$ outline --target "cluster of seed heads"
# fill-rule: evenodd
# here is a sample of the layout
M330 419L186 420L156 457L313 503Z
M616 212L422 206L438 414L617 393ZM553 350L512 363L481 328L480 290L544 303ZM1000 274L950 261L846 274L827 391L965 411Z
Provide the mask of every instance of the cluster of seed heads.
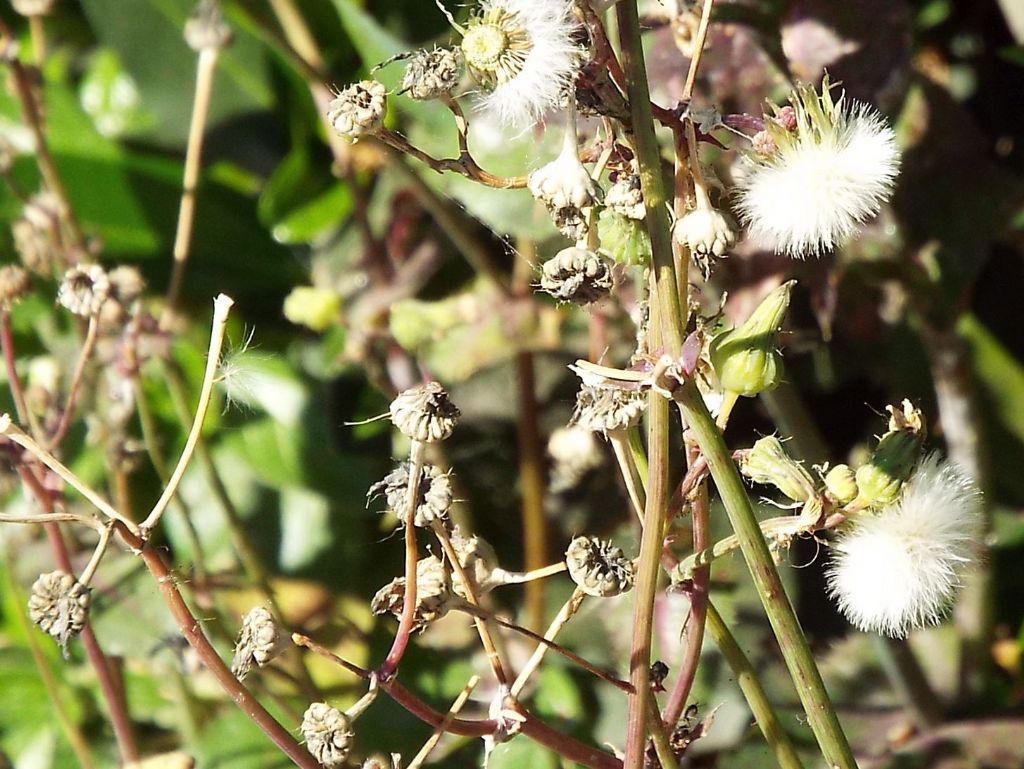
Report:
M566 562L570 576L580 589L588 595L599 597L610 597L629 591L633 585L635 574L633 562L624 555L622 549L596 537L578 537L570 543L566 553Z
M30 620L55 639L66 653L67 644L81 632L87 620L90 603L90 594L88 588L82 584L71 574L60 570L40 575L32 586L28 607Z
M432 442L441 441L449 437L460 414L458 408L453 404L444 388L438 382L428 382L400 393L390 404L390 418L399 431L412 440L423 442Z

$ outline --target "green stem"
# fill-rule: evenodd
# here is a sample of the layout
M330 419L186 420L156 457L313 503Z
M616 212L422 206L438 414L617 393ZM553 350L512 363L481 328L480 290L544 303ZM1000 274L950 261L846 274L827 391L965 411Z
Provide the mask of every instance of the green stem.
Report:
M678 769L679 763L672 749L670 738L662 721L658 703L653 692L649 692L648 699L648 722L651 732L651 737L661 769Z
M773 752L781 769L803 769L803 765L797 755L788 735L784 730L757 676L755 669L738 644L722 617L709 600L706 605L706 628L733 671L759 728Z
M874 640L881 664L890 682L911 714L918 729L923 732L940 725L942 721L942 714L938 699L927 680L917 659L905 639L896 639L875 635Z
M829 766L841 769L855 769L856 763L794 610L784 590L777 570L754 513L741 478L728 449L695 384L691 381L680 387L675 394L684 418L703 452L748 566L814 734Z

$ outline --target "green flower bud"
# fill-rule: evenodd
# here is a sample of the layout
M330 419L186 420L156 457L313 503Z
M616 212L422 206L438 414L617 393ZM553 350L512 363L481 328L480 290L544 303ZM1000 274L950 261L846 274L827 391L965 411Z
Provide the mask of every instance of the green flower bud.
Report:
M782 357L776 348L778 337L790 299L791 289L796 281L789 281L771 292L754 311L745 323L734 329L721 333L712 340L710 347L711 361L720 383L725 391L749 397L774 389L781 381L783 373Z
M741 470L744 475L758 483L775 486L789 499L799 502L805 502L816 494L814 481L804 467L789 456L780 440L773 435L759 439L741 464Z
M844 505L852 501L859 493L854 471L846 464L835 465L825 476L824 481L826 488L839 504Z
M903 400L902 409L891 406L887 407L890 413L889 431L881 438L870 460L856 471L858 494L857 501L867 507L880 507L893 503L898 498L904 482L909 478L917 462L925 436L922 414L907 400Z
M340 308L341 298L333 291L306 286L301 286L293 289L284 301L283 311L286 318L291 322L297 325L303 325L315 331L320 332L324 331L334 323Z

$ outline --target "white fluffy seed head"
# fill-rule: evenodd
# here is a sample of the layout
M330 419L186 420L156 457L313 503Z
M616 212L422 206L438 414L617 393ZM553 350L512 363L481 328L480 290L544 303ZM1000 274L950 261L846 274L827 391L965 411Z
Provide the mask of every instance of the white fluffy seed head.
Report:
M581 62L581 51L572 41L577 25L572 16L572 3L567 0L484 0L465 31L461 51L470 73L486 90L480 101L481 108L493 111L503 123L524 130L539 121L549 111L561 105L572 84Z
M877 213L882 203L890 197L899 168L899 153L893 131L871 106L841 97L833 103L826 78L820 96L809 86L797 90L792 99L796 117L796 129L789 131L772 118L765 121L775 148L773 153L748 157L744 175L738 180L736 208L753 239L766 247L796 258L828 252L856 232L857 226Z
M922 460L897 502L875 515L864 513L834 543L827 575L829 592L849 621L861 630L881 633L894 637L904 637L911 629L937 624L948 610L959 587L962 574L975 558L981 511L981 495L975 484L954 465L933 453Z

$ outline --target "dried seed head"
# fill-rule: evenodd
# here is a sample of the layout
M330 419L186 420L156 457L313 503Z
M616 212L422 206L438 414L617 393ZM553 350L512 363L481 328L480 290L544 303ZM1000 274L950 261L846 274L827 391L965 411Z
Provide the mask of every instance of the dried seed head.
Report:
M576 405L571 423L590 431L606 433L612 431L625 429L638 423L646 405L646 397L638 391L627 391L616 388L591 385L583 385L578 393Z
M729 218L714 208L697 207L680 218L674 226L673 233L676 242L688 248L692 253L702 257L722 257L736 241L736 231Z
M89 317L98 313L110 294L110 282L103 268L98 265L73 266L65 274L61 282L58 293L58 302L74 314L84 317Z
M419 50L410 59L404 74L400 91L408 94L412 99L423 100L434 99L451 93L458 83L460 75L460 51L452 48L435 48L431 50Z
M142 296L146 287L144 278L136 267L128 265L121 265L110 271L107 275L110 286L110 296L126 308Z
M61 570L40 575L32 587L28 606L30 619L45 632L56 639L66 654L67 644L81 632L87 619L90 602L90 591L72 575Z
M477 536L463 537L457 529L451 536L452 545L477 598L488 592L504 582L495 575L501 573L495 551L487 541ZM460 580L453 578L453 588L457 596L465 598L465 592Z
M610 187L605 196L605 204L607 208L620 215L633 220L643 220L646 216L646 209L643 198L641 180L638 174L632 173L628 174L621 174Z
M559 427L552 433L547 445L547 450L553 461L550 484L552 493L558 494L571 490L578 486L588 472L601 466L603 458L599 444L591 431L578 426Z
M209 49L223 49L231 43L233 36L230 28L223 19L219 4L216 0L200 0L199 4L185 24L184 31L184 37L187 43L194 51L199 52Z
M25 269L16 265L5 265L0 270L0 308L9 309L23 298L29 291L31 287L31 281L29 275Z
M450 480L448 475L435 466L423 463L419 483L416 506L414 512L414 526L427 527L435 520L445 522L452 503L452 489ZM407 496L411 464L407 462L403 462L381 481L371 486L368 492L368 500L384 494L388 506L399 518L400 525L404 523L408 502Z
M572 302L583 305L591 303L609 295L613 284L610 266L597 254L584 248L570 247L561 251L543 265L539 288L560 300Z
M38 274L49 274L55 261L56 251L52 240L47 231L38 228L25 218L19 218L12 224L11 229L15 249L23 265L29 270Z
M262 668L282 652L287 646L287 640L282 634L273 617L265 607L253 607L244 619L239 634L231 666L232 673L240 680L244 680L254 664Z
M349 754L354 734L350 718L340 711L325 703L312 703L306 710L300 727L308 752L326 769L337 769L346 765L346 760Z
M567 237L578 240L586 235L586 211L597 202L600 191L579 159L576 148L575 131L571 131L571 139L557 158L529 175L528 187L534 198L545 206L558 229Z
M425 442L434 442L444 440L450 436L460 413L457 407L451 402L445 389L438 382L428 382L400 393L390 404L390 418L395 426L410 439Z
M11 4L15 11L24 16L40 16L49 15L52 11L55 4L55 0L11 0Z
M444 563L434 555L417 561L417 601L414 628L421 629L445 615L451 607L453 599L451 584L451 577ZM405 594L405 577L399 577L378 591L371 602L371 610L378 615L389 613L399 617L402 611Z
M634 566L631 560L626 558L622 550L611 543L595 537L578 537L571 542L566 553L566 561L570 576L584 593L598 597L611 597L628 591L633 587L634 575Z
M375 81L362 81L351 85L340 92L328 105L327 117L333 128L339 135L355 140L361 136L374 133L381 129L386 111L386 89L382 83Z

